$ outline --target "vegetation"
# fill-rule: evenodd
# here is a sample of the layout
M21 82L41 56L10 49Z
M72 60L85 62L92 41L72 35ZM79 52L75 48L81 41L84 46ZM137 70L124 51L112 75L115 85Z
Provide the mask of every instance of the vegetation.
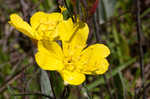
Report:
M150 8L150 0L83 0L0 0L0 99L150 99L150 73L149 71L150 67ZM65 85L61 77L57 72L53 71L45 71L39 68L35 61L34 56L36 52L36 47L35 43L26 36L20 33L15 29L8 23L10 14L15 13L19 14L25 20L29 22L30 17L37 11L43 11L48 13L61 11L59 7L60 5L66 7L67 9L63 14L65 19L79 17L80 19L88 24L90 31L87 44L89 45L97 43L102 43L108 46L111 52L110 56L107 58L110 64L109 69L104 75L87 75L84 84L77 86Z

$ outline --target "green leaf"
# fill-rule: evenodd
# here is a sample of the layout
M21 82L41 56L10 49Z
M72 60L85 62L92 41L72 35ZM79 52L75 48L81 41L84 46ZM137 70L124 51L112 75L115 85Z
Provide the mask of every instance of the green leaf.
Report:
M59 74L58 76L57 73L53 71L51 71L50 74L50 76L52 80L51 82L53 86L54 91L57 99L58 97L59 99L59 96L63 93L64 89L65 85L64 87L64 82Z
M114 78L114 82L115 88L117 93L118 99L125 99L126 87L125 83L124 78L121 72L119 70L119 72Z
M150 8L146 9L141 15L141 19L142 18L150 13Z
M45 71L41 69L41 77L40 81L41 85L41 89L42 93L48 95L52 97L54 97L52 89L51 83L49 79L49 77L46 71ZM47 97L46 99L48 99Z
M118 0L99 0L99 6L98 7L100 19L100 23L104 23L104 21L105 21L112 16L113 16L115 8L117 1Z

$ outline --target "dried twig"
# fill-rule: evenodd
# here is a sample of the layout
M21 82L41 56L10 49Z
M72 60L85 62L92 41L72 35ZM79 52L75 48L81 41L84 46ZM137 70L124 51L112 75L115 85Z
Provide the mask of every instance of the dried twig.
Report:
M24 19L28 21L27 15L28 16L29 15L29 11L28 11L30 7L29 6L24 0L20 0L20 4L22 8L23 16L24 14Z
M14 81L21 77L21 76L25 69L26 69L31 65L28 65L24 67L17 73L5 82L4 82L0 88L0 93L4 92L6 90L7 86L8 85L12 84Z
M34 93L25 93L13 94L13 96L18 96L31 95L41 96L46 97L50 99L55 99L53 98L48 95L42 93L36 92L32 92Z
M142 87L141 87L143 90L143 99L146 99L145 94L145 89L144 85L145 81L144 76L144 68L143 55L142 43L141 39L142 35L141 25L140 14L140 0L136 0L136 20L137 24L136 22L137 32L138 43L139 49L139 55L140 55L139 59L140 67L141 75L142 83Z
M98 44L101 40L100 33L99 34L100 28L100 26L98 26L97 17L96 18L97 14L95 13L93 17L93 22L95 34L96 38L96 41Z

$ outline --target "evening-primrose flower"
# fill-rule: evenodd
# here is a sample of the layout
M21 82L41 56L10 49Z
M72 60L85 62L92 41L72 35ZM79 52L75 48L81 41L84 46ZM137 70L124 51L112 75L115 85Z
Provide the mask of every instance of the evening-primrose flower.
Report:
M37 63L42 69L47 70L53 70L58 71L66 83L73 85L80 85L85 79L85 74L101 74L105 73L108 69L109 64L106 58L110 53L110 51L108 47L102 44L95 44L90 46L86 48L86 43L89 31L89 29L86 23L81 23L81 22L77 24L79 26L78 27L75 32L71 39L67 43L66 41L62 41L62 47L57 43L56 42L44 41L39 41L38 44L38 51L35 56L36 61ZM74 28L73 27L72 32L74 32ZM68 30L63 30L66 31Z
M59 6L59 7L61 11L61 13L62 13L68 9L63 6Z
M53 40L57 38L58 36L58 34L54 31L56 31L56 27L59 23L59 22L63 21L63 15L60 13L56 13L58 12L48 14L48 13L41 12L37 12L31 17L30 22L30 24L29 24L22 19L21 17L16 14L12 14L10 15L10 19L9 23L19 31L23 33L27 36L28 36L33 39L40 40Z

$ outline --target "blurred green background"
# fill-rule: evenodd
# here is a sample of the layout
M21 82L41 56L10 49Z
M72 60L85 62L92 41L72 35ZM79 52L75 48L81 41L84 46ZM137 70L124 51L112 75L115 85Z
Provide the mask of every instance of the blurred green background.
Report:
M111 49L111 54L108 58L110 65L108 72L103 75L87 76L87 80L83 85L77 86L64 86L63 82L60 76L57 72L44 71L39 68L35 62L34 58L34 54L37 50L30 39L19 32L8 24L9 18L10 13L18 13L25 20L29 22L30 17L37 11L44 11L48 13L53 12L60 12L59 5L65 5L64 0L0 0L0 99L50 99L49 96L50 96L54 99L143 99L142 78L141 80L139 57L140 57L139 48L139 43L137 37L136 22L136 2L133 0L99 0L96 12L90 13L94 5L97 0L66 0L67 4L68 10L63 13L65 18L71 17L72 15L79 16L81 20L87 22L89 26L90 30L89 38L87 43L90 45L98 42L106 44ZM140 4L141 11L140 13L142 33L141 38L143 53L144 71L145 98L150 99L150 36L150 0L141 0L141 6Z

